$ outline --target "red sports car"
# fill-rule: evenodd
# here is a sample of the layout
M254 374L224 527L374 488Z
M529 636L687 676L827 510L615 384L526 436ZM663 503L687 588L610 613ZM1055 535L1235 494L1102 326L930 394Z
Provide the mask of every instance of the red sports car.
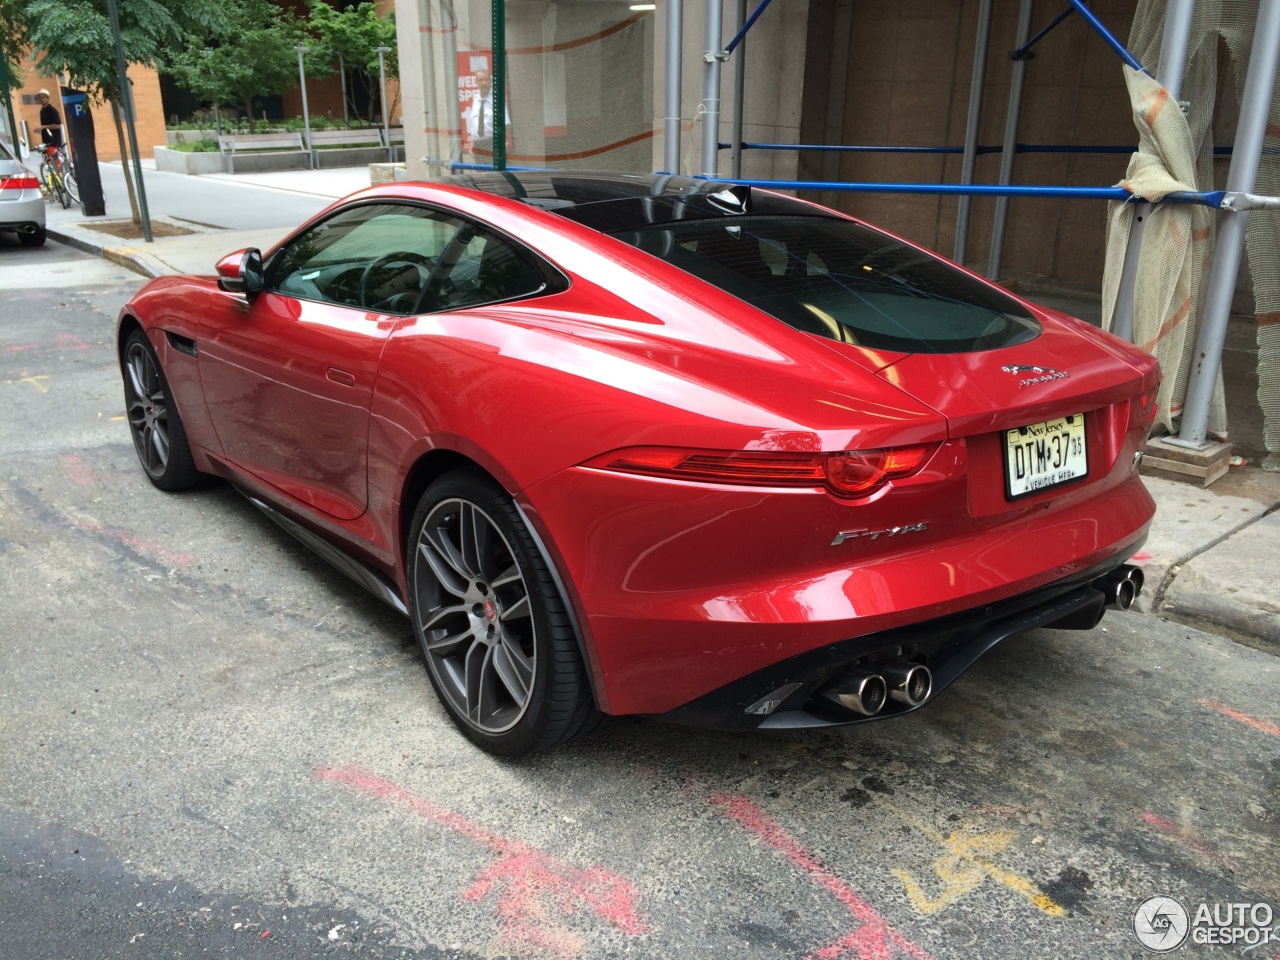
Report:
M676 177L531 172L372 187L334 204L269 252L241 251L217 263L217 276L156 279L122 309L118 338L130 427L145 472L161 490L186 489L212 474L230 481L296 536L410 617L436 692L461 731L487 750L510 755L551 747L586 729L599 714L640 714L726 729L817 727L901 714L925 704L998 641L1037 627L1095 627L1107 606L1127 607L1141 587L1141 573L1124 562L1142 545L1155 508L1136 469L1153 415L1159 368L1150 356L1079 321L1023 301L917 246L836 212L776 193Z

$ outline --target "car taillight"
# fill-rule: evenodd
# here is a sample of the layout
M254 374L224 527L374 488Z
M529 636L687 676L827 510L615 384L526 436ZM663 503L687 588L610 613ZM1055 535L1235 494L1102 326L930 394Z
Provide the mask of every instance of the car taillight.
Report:
M33 176L0 178L0 190L34 190L39 188L39 181Z
M750 485L801 487L824 486L837 496L848 498L866 496L889 480L908 476L923 467L936 447L930 444L907 447L827 453L775 451L709 451L659 447L637 447L613 452L586 462L584 466L607 470L698 482Z

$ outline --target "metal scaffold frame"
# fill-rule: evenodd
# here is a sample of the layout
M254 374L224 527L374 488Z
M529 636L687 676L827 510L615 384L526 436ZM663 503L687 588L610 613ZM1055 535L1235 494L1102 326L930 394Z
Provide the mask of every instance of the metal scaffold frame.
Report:
M723 0L705 0L702 94L698 112L701 122L699 178L719 181L719 152L731 149L731 182L771 189L958 196L954 260L965 263L972 197L997 198L986 276L998 278L1011 197L1109 200L1139 204L1121 275L1114 332L1132 340L1133 297L1144 228L1151 205L1122 187L1024 186L1012 183L1017 153L1044 152L1133 153L1131 147L1020 144L1018 135L1026 65L1032 48L1072 15L1078 15L1131 69L1149 73L1133 54L1107 28L1083 0L1067 0L1069 7L1032 37L1035 0L1021 0L1003 140L1000 146L978 144L986 59L990 40L993 0L980 0L964 146L915 147L754 143L742 141L746 36L772 1L762 0L748 16L746 0L738 0L739 30L727 44L722 44ZM1280 2L1260 4L1234 149L1232 157L1226 190L1173 192L1157 202L1202 204L1220 211L1220 228L1179 435L1168 441L1198 450L1208 446L1206 428L1242 253L1249 210L1280 207L1280 198L1254 195L1280 50ZM742 179L741 158L745 150L935 153L963 155L959 184L891 183ZM676 173L680 168L683 0L665 0L666 67L663 124L665 173ZM1156 79L1177 102L1185 70L1196 0L1168 0ZM720 143L721 70L736 52L731 144ZM500 66L505 0L492 0L495 61L494 96L499 103L505 96L505 77ZM996 184L973 184L977 156L997 152L1002 156ZM453 164L462 169L531 169L508 167L497 149L493 165Z

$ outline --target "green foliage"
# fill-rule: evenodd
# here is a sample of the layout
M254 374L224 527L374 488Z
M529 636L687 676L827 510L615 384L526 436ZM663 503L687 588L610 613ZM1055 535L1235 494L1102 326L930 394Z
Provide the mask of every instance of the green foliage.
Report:
M379 17L373 3L366 1L339 11L323 0L308 0L310 19L307 25L314 40L308 59L308 67L319 75L324 64L330 73L337 68L340 58L348 69L356 69L377 79L379 72L378 47L390 48L385 54L385 68L389 77L399 77L394 13Z
M371 113L367 120L373 121L374 104L378 103L380 71L378 47L385 47L383 65L389 78L398 78L398 58L394 14L379 16L373 3L367 0L339 11L323 0L308 0L310 15L308 26L313 38L312 49L307 59L307 70L310 75L325 76L335 71L340 61L345 68L357 72L365 88Z
M303 38L300 26L292 15L266 0L225 0L222 8L228 23L226 31L209 38L194 36L162 66L163 71L173 76L199 99L218 105L235 104L243 107L246 115L252 118L252 97L279 94L298 83L296 46Z
M219 140L212 138L201 138L190 141L179 140L171 145L171 149L181 152L194 153L219 152Z
M41 71L66 73L71 85L102 98L115 100L119 92L114 44L106 0L9 0L3 9L29 46L42 52ZM206 35L226 31L227 21L217 0L116 0L125 63L156 66L169 51L183 44L191 34Z

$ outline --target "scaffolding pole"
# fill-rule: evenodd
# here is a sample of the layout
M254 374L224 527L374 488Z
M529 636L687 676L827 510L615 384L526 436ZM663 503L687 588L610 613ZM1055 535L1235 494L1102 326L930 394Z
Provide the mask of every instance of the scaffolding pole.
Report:
M1024 55L1014 60L1007 109L1001 162L998 183L1003 186L1011 184L1024 83L1026 71L1027 59ZM1001 196L996 200L986 275L990 280L998 279L1002 256L1009 203L1008 196ZM1017 46L1022 49L1029 40L1035 0L1021 0L1021 4L1017 29Z
M971 79L961 176L961 184L972 184L975 173L984 82L992 18L993 0L980 0L977 29ZM953 260L963 265L966 257L967 240L972 202L972 197L962 196L958 202Z
M704 176L716 177L718 167L721 70L724 55L722 44L722 0L706 0L706 48L703 56L704 64L702 113L701 172Z
M1169 0L1163 27L1161 54L1156 79L1166 90L1175 103L1179 100L1185 69L1194 12L1195 0ZM1129 341L1133 341L1134 296L1141 250L1147 220L1153 206L1145 201L1138 205L1131 227L1124 261L1118 285L1116 306L1111 328L1113 333Z
M1249 214L1243 211L1228 214L1219 231L1182 420L1178 437L1169 440L1181 446L1200 449L1205 447L1209 412L1218 375L1234 291L1243 251ZM1263 2L1259 8L1227 185L1227 192L1250 193L1255 186L1271 108L1277 70L1277 56L1280 51L1280 2Z
M664 167L666 172L676 174L680 173L680 113L682 74L681 69L683 0L667 0L666 11L666 77L664 131Z
M738 0L738 21L740 25L741 49L737 50L734 65L734 97L731 124L731 178L741 177L744 103L744 88L746 72L745 54L745 32L750 25L747 21L747 0Z

